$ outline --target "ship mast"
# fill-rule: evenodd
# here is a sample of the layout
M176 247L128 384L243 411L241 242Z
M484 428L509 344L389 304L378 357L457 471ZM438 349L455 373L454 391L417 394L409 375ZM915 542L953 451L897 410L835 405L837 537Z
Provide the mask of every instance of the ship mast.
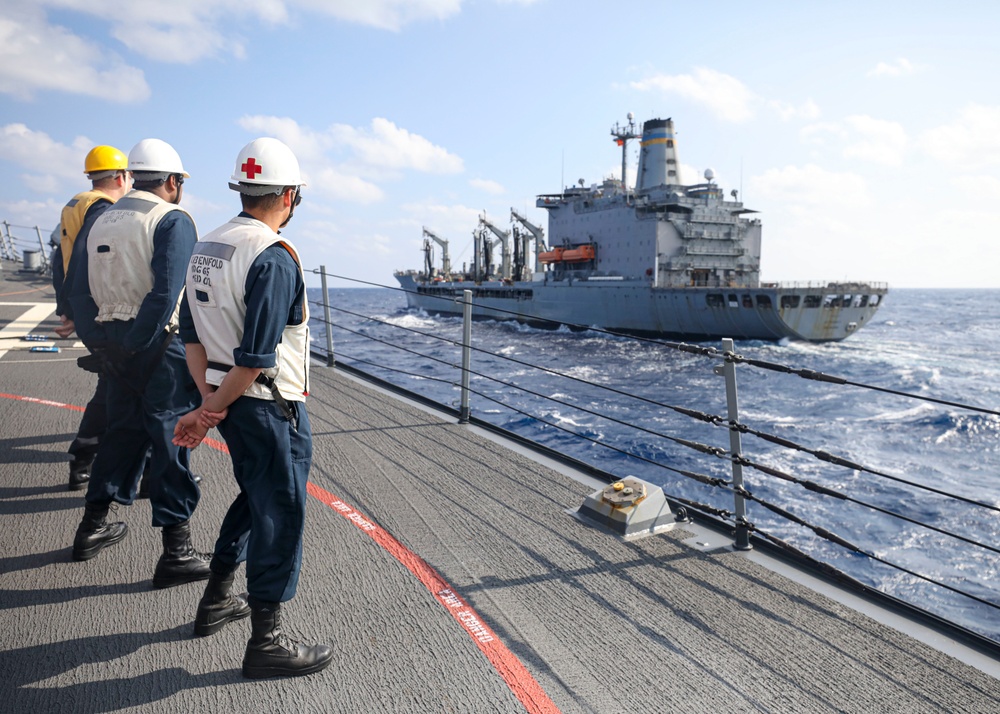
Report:
M628 124L625 126L620 126L617 122L611 130L611 135L615 138L616 142L622 149L622 162L621 181L623 193L628 193L627 181L627 145L629 140L633 139L640 138L641 134L637 132L633 113L629 112L627 116Z

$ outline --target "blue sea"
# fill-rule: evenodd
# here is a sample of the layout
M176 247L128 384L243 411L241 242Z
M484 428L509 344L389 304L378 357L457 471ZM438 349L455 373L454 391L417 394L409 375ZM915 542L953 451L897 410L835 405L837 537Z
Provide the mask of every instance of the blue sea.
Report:
M754 502L748 504L748 519L759 528L875 587L1000 642L1000 609L969 598L950 588L1000 606L1000 555L977 544L1000 548L1000 467L1000 417L856 386L824 383L743 364L736 367L741 424L812 449L824 451L899 480L818 460L815 456L743 435L743 454L753 462L846 495L861 504L825 495L750 467L743 467L746 488L754 495L852 543L860 552L845 549ZM730 463L671 440L678 439L729 449L729 429L680 415L671 406L726 417L725 381L712 370L721 360L683 352L652 342L612 336L596 331L545 330L491 320L473 325L471 414L623 477L632 475L660 485L668 495L733 511L731 491L704 485L677 472L688 471L729 480ZM746 357L836 376L857 384L1000 411L1000 290L892 290L870 323L844 342L824 344L737 341L736 352ZM403 292L385 288L330 289L331 328L336 359L449 406L459 405L461 320L408 310ZM326 341L320 290L311 290L314 349L325 350ZM987 504L989 508L930 492L906 482Z

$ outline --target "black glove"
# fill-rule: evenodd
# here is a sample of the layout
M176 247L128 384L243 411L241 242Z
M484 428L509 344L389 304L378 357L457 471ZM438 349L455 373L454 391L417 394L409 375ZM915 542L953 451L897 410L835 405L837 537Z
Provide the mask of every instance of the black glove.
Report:
M91 373L101 374L104 370L103 369L104 360L99 355L92 353L87 353L89 354L77 358L77 363L80 368Z
M101 341L93 344L91 357L96 361L98 367L97 371L106 375L122 378L129 372L129 364L133 358L135 353L127 350L118 343L107 341ZM88 359L86 357L78 358L78 365L86 369L79 361ZM89 361L88 364L94 365L94 361Z

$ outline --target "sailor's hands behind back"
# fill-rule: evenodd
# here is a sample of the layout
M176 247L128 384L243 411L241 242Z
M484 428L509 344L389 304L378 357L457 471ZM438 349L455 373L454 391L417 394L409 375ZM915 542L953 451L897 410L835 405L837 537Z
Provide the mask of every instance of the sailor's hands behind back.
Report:
M192 449L196 448L202 441L210 427L204 425L201 416L203 410L199 408L184 415L179 418L174 430L173 444L182 447Z

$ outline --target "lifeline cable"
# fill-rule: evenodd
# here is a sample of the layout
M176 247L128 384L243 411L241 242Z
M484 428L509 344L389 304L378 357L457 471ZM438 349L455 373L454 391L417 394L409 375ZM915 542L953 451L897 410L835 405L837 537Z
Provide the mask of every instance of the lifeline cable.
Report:
M620 396L630 397L712 425L735 429L743 433L747 433L775 444L807 453L820 460L847 468L854 469L991 510L1000 512L1000 508L984 502L948 492L885 473L829 453L825 451L812 449L781 437L750 428L738 422L727 421L723 417L687 408L667 404L608 386L592 382L544 367L476 347L470 347L477 352L535 369L614 393ZM486 378L550 401L554 401L563 405L679 443L704 453L724 458L727 451L717 447L709 447L643 428L591 410L546 396L488 375L470 371L474 375ZM339 311L377 323L448 343L458 347L463 346L454 340L357 313L341 308L332 308ZM334 323L327 324L351 333L457 369L462 367L451 362L424 354Z
M750 365L783 373L795 374L803 378L872 390L918 400L1000 416L999 411L876 386L806 369L797 369L774 363L744 357L731 353L726 353L714 347L703 347L687 343L653 339L581 324L556 321L545 318L537 318L501 308L489 307L491 311L508 314L515 318L529 318L535 321L563 325L575 330L595 332L661 346L702 356L721 357ZM418 294L400 287L396 287L358 280L337 275L326 274L330 277L401 292ZM465 305L464 301L457 296L447 297L439 297L450 302ZM438 297L430 294L426 297Z
M756 497L749 492L743 491L744 497L757 503L792 522L796 523L811 530L817 535L851 551L918 578L998 610L1000 610L1000 605L911 570L894 562L887 560L867 551L826 529L815 526L774 504ZM756 532L764 533L751 523L746 523L747 527Z

